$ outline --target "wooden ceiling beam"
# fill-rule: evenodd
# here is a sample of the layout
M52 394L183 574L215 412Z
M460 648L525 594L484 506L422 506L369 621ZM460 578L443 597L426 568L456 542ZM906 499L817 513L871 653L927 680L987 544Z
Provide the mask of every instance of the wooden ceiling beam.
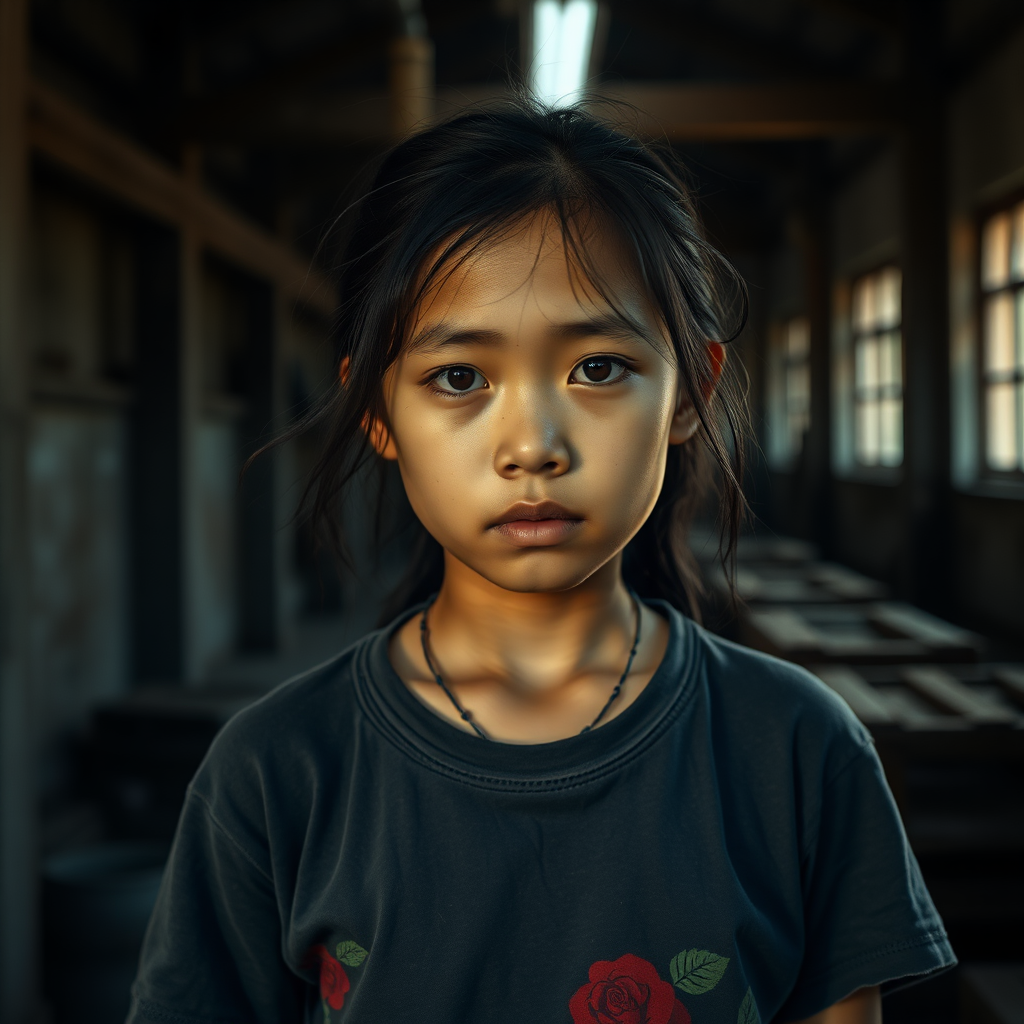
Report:
M712 56L730 69L772 77L832 77L841 72L834 64L794 42L791 37L756 32L697 10L684 9L677 4L653 3L648 0L620 0L613 6L613 14L616 21L629 28L634 28L670 42L683 51Z
M882 133L894 130L900 123L902 105L899 87L891 84L827 80L796 83L739 84L686 82L628 82L606 85L597 91L611 103L595 103L595 110L613 118L624 118L645 134L681 142L790 140ZM282 104L266 109L257 120L239 121L209 137L245 145L385 145L388 141L388 96L381 90L348 93L327 101ZM441 117L476 104L509 96L505 86L481 86L437 89L436 110Z
M170 130L181 140L196 140L223 132L231 133L233 124L261 114L263 108L301 93L306 88L342 74L349 75L376 61L385 62L388 44L400 30L393 17L345 26L341 35L323 41L317 48L294 57L257 76L219 93L196 98L188 103L171 121ZM493 15L490 7L477 0L452 0L437 10L427 10L429 35L436 38L458 26L467 25Z
M193 227L206 247L242 269L275 282L293 299L329 315L335 310L335 288L327 278L311 269L308 260L194 185L183 174L110 129L48 87L35 82L30 85L28 136L32 151L56 163L80 179L136 211L168 224Z
M725 83L623 83L606 87L600 91L612 101L622 101L637 110L638 127L646 133L676 141L795 140L895 131L901 123L902 105L900 89L892 84L828 80L790 83L729 84Z
M394 36L394 30L390 25L383 23L365 27L360 31L349 31L339 38L328 41L314 51L291 60L258 77L215 95L197 98L189 102L171 123L171 130L182 139L194 140L231 127L232 123L252 116L281 98L343 71L350 74L377 60L385 60L387 42Z

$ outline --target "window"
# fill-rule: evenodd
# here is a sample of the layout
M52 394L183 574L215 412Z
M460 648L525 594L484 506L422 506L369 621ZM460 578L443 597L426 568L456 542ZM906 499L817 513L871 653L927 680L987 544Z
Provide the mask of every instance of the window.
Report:
M772 333L771 359L769 455L772 463L781 468L788 468L801 453L805 434L810 423L810 332L807 317L799 316L779 324Z
M854 360L854 459L861 466L897 467L903 459L903 422L901 312L901 272L898 267L888 266L854 281L852 296L852 336Z
M981 253L982 323L981 378L985 464L990 471L1019 473L1024 468L1024 201L987 219L983 227Z

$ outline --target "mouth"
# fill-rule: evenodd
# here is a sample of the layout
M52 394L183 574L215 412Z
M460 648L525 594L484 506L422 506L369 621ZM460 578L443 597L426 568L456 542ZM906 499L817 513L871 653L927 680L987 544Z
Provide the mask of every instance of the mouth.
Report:
M553 501L544 501L536 504L521 502L515 504L488 526L517 547L549 546L557 544L576 531L583 524L583 517Z

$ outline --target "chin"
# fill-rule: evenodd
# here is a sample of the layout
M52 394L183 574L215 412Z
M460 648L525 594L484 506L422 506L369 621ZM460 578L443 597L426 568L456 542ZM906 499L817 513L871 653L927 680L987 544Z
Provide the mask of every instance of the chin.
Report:
M470 568L493 585L514 593L559 593L571 590L582 584L601 568L613 555L603 559L588 560L582 565L578 556L574 558L559 557L549 550L544 552L536 551L520 557L509 564L475 564L471 561L461 560Z

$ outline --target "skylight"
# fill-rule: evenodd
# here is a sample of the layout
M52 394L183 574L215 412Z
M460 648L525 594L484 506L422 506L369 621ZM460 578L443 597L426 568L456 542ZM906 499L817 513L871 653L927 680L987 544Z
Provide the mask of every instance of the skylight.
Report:
M597 0L535 0L533 8L533 57L531 65L531 88L539 99L552 105L570 105L579 99L588 75L597 17Z

